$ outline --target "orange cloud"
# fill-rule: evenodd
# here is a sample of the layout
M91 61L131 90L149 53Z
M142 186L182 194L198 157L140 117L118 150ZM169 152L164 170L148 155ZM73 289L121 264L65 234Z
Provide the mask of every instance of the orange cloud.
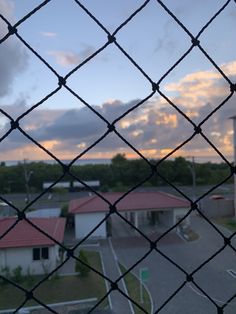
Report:
M176 128L177 126L177 115L175 114L169 114L163 113L159 113L156 122L157 125L166 124L167 124L172 128Z
M203 106L213 98L219 97L223 98L229 94L229 90L228 86L223 84L218 83L224 79L221 74L215 70L211 71L200 71L192 73L187 75L177 82L168 84L164 86L165 91L177 93L175 97L170 97L175 103L180 104L189 108ZM221 65L221 68L225 74L229 76L236 75L236 61L234 61L229 63Z

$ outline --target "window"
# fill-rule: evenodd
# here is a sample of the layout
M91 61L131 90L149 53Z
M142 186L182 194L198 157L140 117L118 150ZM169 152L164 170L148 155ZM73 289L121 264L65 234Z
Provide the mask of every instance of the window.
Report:
M48 247L43 247L41 248L33 248L33 260L36 261L43 259L44 260L49 258L49 252Z
M34 261L39 260L40 260L40 248L34 248L33 251L33 260L36 260Z
M49 257L48 247L44 247L43 249L42 247L41 254L42 259L48 259Z

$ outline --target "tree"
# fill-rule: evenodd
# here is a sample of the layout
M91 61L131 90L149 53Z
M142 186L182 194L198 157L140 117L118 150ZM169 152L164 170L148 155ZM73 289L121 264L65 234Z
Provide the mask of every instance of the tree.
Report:
M89 264L89 262L86 254L84 250L81 249L78 258L80 260L76 260L76 263L75 268L76 272L78 272L81 277L87 277L90 271ZM86 266L87 265L89 266Z
M68 216L68 203L64 204L63 205L61 208L61 212L60 217L64 217L67 218Z

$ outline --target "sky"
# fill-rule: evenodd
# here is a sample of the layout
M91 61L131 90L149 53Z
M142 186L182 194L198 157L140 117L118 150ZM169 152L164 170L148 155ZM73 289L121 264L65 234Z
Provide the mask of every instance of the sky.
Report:
M72 0L52 0L18 27L18 34L63 77L106 43L108 35ZM94 58L80 68L67 79L67 86L72 89L87 103L111 123L129 109L152 93L152 86L142 73L128 60L114 44L110 44ZM71 159L81 153L106 132L107 126L102 120L66 89L62 87L59 92L48 99L21 120L20 124L23 130L60 159ZM191 39L163 9L157 1L150 0L146 6L125 26L115 35L117 42L133 59L154 82L158 81L168 70L191 46ZM0 108L15 119L58 87L57 77L15 36L11 36L0 45ZM160 90L194 122L199 123L229 95L229 84L196 46L183 61L160 82ZM189 137L193 132L193 126L156 92L151 98L116 123L116 130L147 158L161 158L174 149ZM236 4L232 0L225 9L199 37L201 45L234 84L236 81L236 45L232 35L236 25ZM162 1L178 18L194 36L226 2L222 0L200 0L196 1L182 0L176 1ZM203 133L230 159L233 153L232 140L233 132L230 117L236 114L235 106L236 100L234 96L202 126ZM83 0L81 2L103 25L111 33L137 9L143 4L144 0L97 1ZM0 160L44 160L52 158L21 134L17 129L0 142ZM112 132L82 158L110 158L118 153L125 153L127 157L134 158L139 156ZM0 0L0 13L13 25L43 1L37 0ZM216 153L199 134L189 143L180 149L174 156L193 156L198 159L212 160ZM9 129L9 120L4 114L0 114L0 135L3 136ZM6 35L8 30L4 21L0 17L0 39Z

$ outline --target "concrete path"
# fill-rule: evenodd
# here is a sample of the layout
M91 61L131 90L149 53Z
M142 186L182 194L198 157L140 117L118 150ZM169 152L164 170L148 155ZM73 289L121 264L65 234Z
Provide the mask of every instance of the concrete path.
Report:
M100 248L102 256L105 271L105 275L114 281L118 278L119 278L121 274L118 265L116 254L113 248L112 243L109 238L109 240L102 240L100 243ZM110 293L110 299L113 313L116 314L124 313L127 314L134 314L133 308L131 302L118 291L115 290ZM119 288L126 294L127 294L127 290L123 280L120 280L118 284ZM108 285L110 286L109 282Z
M93 240L87 241L81 246L87 249L91 249L100 252L102 259L104 274L112 280L114 281L120 277L121 273L118 264L117 258L111 240L107 239L102 240ZM112 291L109 296L109 303L113 314L118 314L122 313L129 314L134 314L132 303L118 291ZM59 271L60 274L69 274L75 272L75 263L74 259L70 259ZM74 239L74 235L73 231L68 231L65 238L65 243L68 247L73 246L78 242ZM118 284L119 288L127 295L128 294L127 289L125 285L124 280L120 280ZM111 289L110 288L110 283L106 281L107 290Z

